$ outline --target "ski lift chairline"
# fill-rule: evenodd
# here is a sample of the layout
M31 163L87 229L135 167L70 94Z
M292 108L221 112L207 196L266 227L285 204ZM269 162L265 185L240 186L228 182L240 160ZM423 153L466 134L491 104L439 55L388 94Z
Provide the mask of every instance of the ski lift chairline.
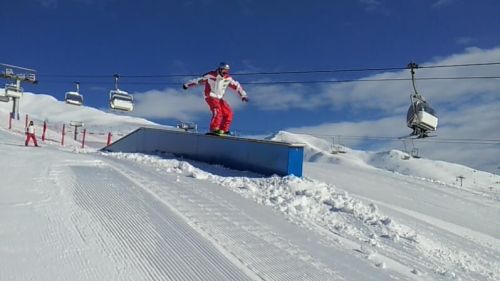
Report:
M83 97L79 92L79 87L80 83L78 82L74 82L76 85L76 92L70 91L65 93L65 102L68 104L79 106L83 105Z
M428 137L429 132L436 131L438 123L438 119L435 111L429 104L417 91L415 84L415 70L419 66L415 63L409 63L408 66L411 72L412 78L412 83L414 91L410 96L411 103L407 113L407 126L414 131L410 134L419 138Z
M134 105L133 100L133 96L129 94L129 93L125 91L119 90L118 85L118 81L120 76L117 74L114 75L115 81L115 89L110 91L109 94L109 102L110 108L114 110L125 111L132 111Z

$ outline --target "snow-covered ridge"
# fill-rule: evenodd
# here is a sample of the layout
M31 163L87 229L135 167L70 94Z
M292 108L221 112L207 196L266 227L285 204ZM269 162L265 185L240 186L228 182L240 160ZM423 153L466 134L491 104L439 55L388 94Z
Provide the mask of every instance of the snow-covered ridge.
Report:
M398 150L394 150L379 152L370 152L354 150L346 147L339 148L345 153L332 153L332 144L325 140L309 135L297 134L281 131L271 137L272 140L305 143L304 156L304 160L310 162L351 165L357 168L376 168L417 178L428 181L483 193L488 194L500 200L500 190L498 190L498 182L500 182L500 176L470 168L463 165L441 161L431 160L423 158L412 158L406 153ZM459 177L463 177L461 183Z
M31 119L43 121L46 120L53 123L58 122L60 123L74 121L80 121L91 126L144 126L159 125L146 119L109 113L92 107L68 105L63 101L59 101L52 96L48 95L25 92L22 97L20 104L20 109L21 115L28 114ZM0 115L8 115L12 108L12 102L6 103L0 102ZM3 93L4 89L0 88L0 93Z

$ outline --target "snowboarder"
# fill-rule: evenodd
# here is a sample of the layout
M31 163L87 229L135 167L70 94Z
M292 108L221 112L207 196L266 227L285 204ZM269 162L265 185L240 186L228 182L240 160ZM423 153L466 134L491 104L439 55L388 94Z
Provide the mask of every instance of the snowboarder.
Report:
M229 131L233 117L233 113L231 108L227 102L223 99L225 92L228 87L240 95L242 102L248 102L248 98L246 93L240 84L229 75L230 66L222 61L218 68L205 74L201 77L190 80L183 85L184 90L200 85L205 85L204 94L205 100L209 107L212 114L210 125L210 132L219 135L229 134Z
M27 128L26 129L26 137L25 146L28 146L30 139L34 139L33 140L35 147L39 147L38 146L35 134L34 122L32 121L31 120Z

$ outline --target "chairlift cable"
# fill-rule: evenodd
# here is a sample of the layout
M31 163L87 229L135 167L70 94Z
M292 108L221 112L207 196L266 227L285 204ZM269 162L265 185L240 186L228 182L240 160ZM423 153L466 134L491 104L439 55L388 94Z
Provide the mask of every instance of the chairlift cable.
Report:
M407 81L411 81L411 78L383 78L379 79L354 79L332 80L312 80L298 81L300 80L292 81L276 81L254 82L250 82L240 81L241 84L250 85L263 85L286 84L317 84L340 83L372 82L390 82ZM500 79L500 76L463 76L461 77L427 77L415 78L416 81L449 80L463 80L486 79ZM154 85L177 86L180 84L178 83L166 82L167 83L157 82L138 81L128 82L119 82L124 85ZM68 82L61 80L42 80L42 83L53 84L62 84ZM107 82L99 81L86 81L86 84L108 84Z
M258 72L235 72L232 74L236 76L253 75L276 75L299 74L307 74L330 73L352 72L387 71L403 70L409 67L381 67L377 68L367 67L365 68L337 69L325 70L315 70L293 71ZM120 77L127 78L176 78L198 76L200 74L150 74L146 75L140 74L136 75L129 74L131 75L120 75ZM437 68L449 68L462 67L483 66L500 65L500 62L486 62L484 63L451 64L447 65L436 65L420 66L418 67L424 69ZM55 77L68 78L77 76L83 78L107 78L111 75L78 74L71 75L65 74L43 74L38 74L39 77Z
M411 77L413 88L416 96L417 95L418 97L418 94L415 83L415 69L419 68L419 67L416 63L412 62L408 64L408 69L409 67L411 73Z

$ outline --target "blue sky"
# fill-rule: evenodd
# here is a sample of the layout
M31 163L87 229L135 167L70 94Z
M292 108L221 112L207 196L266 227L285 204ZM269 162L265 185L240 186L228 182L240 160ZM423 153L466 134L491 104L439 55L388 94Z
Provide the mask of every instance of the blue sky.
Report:
M0 62L35 68L38 72L40 82L37 86L26 85L24 90L51 95L62 100L65 92L74 88L72 82L78 79L87 106L106 108L108 91L113 87L113 74L136 75L202 74L224 61L230 64L235 78L243 84L250 98L248 106L240 103L232 92L226 94L235 111L233 129L246 133L263 133L286 129L319 134L351 136L397 136L409 133L405 121L411 87L410 82L315 83L278 84L274 81L295 81L396 78L409 78L409 71L359 72L299 75L236 75L247 72L271 72L371 68L404 67L411 60L423 65L500 62L500 2L496 0L418 0L396 1L370 0L309 1L201 0L184 1L72 0L1 0L0 23L3 27ZM439 138L500 138L495 126L500 120L498 113L485 111L484 107L500 105L499 79L453 81L445 80L416 82L418 89L440 114ZM180 84L193 77L173 78L125 78L121 79L120 88L134 94L137 104L133 114L173 126L177 119L196 122L201 127L207 127L210 116L201 94L201 88L182 92ZM483 67L417 70L417 77L500 76L500 65ZM352 139L348 144L374 148L393 145ZM457 112L473 111L479 115L456 125ZM486 120L489 126L479 128L471 125L478 120ZM423 152L439 157L434 145ZM488 163L490 171L499 162L492 159ZM471 161L471 154L456 161ZM498 146L491 146L492 151L498 151Z

